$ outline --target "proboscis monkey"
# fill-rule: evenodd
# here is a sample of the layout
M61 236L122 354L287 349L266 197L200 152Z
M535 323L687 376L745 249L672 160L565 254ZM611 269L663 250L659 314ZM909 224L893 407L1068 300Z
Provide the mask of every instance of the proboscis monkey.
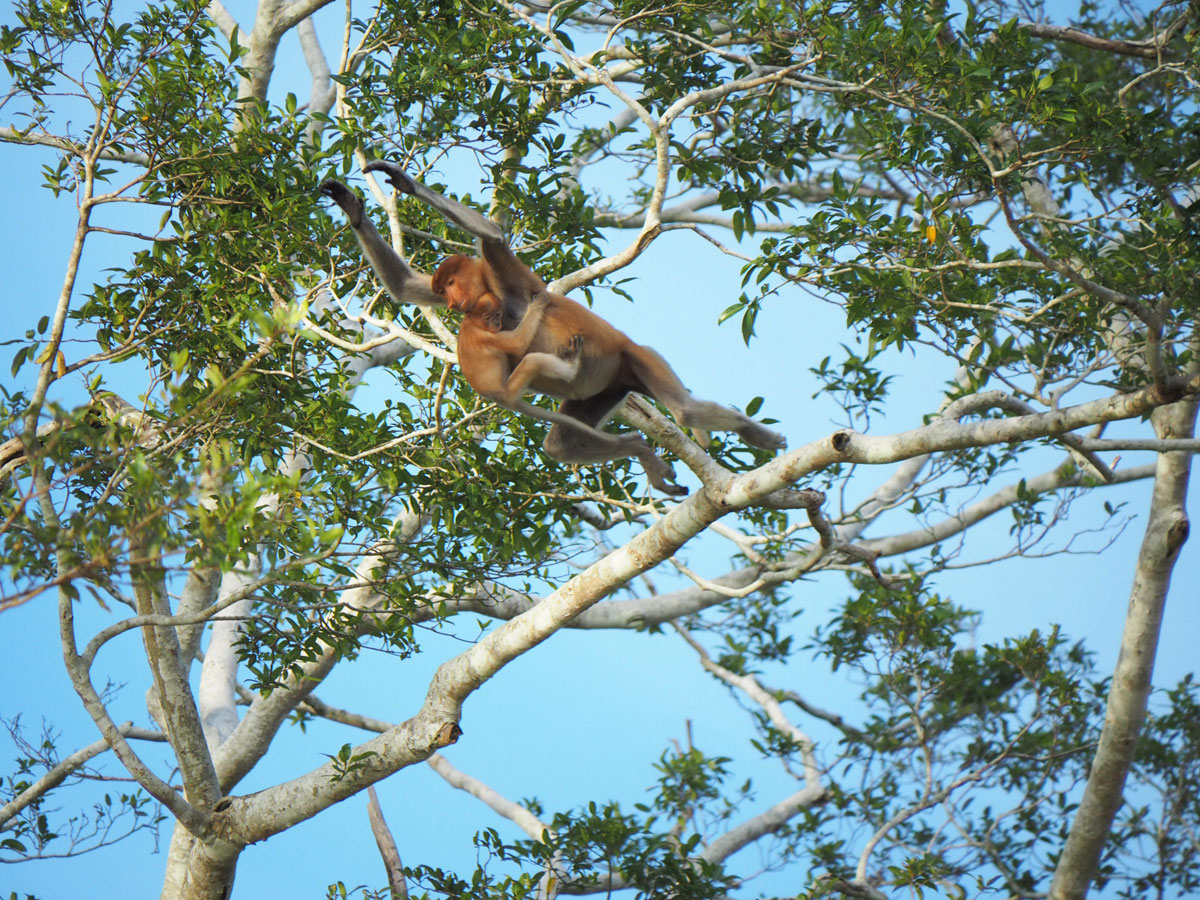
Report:
M368 260L394 300L427 305L444 304L465 313L457 354L465 378L476 390L506 407L553 423L542 446L552 458L568 463L594 463L636 455L655 488L676 496L687 492L674 482L674 472L641 437L601 432L630 390L645 394L666 405L680 424L692 428L703 446L707 446L707 430L733 430L754 447L779 450L787 445L782 436L735 410L691 395L662 356L648 346L640 345L583 306L563 296L547 292L545 283L513 253L496 225L473 210L422 186L395 164L373 160L365 170L382 171L399 191L418 197L479 238L482 258L453 256L444 261L431 281L414 271L381 237L364 213L361 199L338 181L327 181L320 186L345 211ZM527 389L563 400L556 412L538 409L520 399Z

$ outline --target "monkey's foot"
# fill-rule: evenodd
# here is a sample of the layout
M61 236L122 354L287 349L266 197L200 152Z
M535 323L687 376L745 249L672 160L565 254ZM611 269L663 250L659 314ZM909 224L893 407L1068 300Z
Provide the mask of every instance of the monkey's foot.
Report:
M638 459L642 464L651 485L658 490L669 496L683 496L688 494L688 488L676 483L674 470L671 465L649 449L647 444L647 450L637 453Z
M400 165L384 160L373 160L364 167L364 172L371 172L380 171L386 174L386 181L403 194L414 194L416 190L415 182Z
M786 449L787 443L786 438L780 434L757 423L753 423L738 430L738 434L750 445L767 450L781 450Z
M318 189L321 194L328 196L344 211L351 226L357 229L361 224L364 211L364 204L360 197L337 179L330 179L321 183Z

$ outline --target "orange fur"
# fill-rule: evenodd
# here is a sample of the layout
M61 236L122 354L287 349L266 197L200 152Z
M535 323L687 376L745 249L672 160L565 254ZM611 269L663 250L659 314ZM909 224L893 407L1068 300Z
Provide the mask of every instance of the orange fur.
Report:
M503 405L556 423L546 440L546 449L553 457L576 462L604 461L618 455L637 455L658 488L674 494L687 492L671 481L670 468L639 438L612 435L597 429L610 419L628 392L644 393L665 404L683 425L693 428L702 444L708 444L707 428L735 430L754 445L775 449L785 445L783 438L737 411L691 396L664 358L651 348L640 345L587 308L561 295L532 289L525 314L515 328L502 331L504 281L486 260L454 255L444 261L433 276L432 287L451 309L465 313L458 337L458 361L464 377L475 390ZM520 401L527 389L564 400L559 412L551 414ZM530 285L543 283L513 256L513 262L527 272Z

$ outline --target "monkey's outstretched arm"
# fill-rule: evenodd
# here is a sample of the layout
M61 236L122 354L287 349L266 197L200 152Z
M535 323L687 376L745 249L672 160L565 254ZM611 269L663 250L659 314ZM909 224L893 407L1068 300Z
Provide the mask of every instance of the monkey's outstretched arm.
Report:
M413 270L381 236L369 218L364 215L363 200L345 185L333 178L319 185L319 191L328 196L343 210L368 261L388 292L397 302L410 303L422 306L445 306L445 300L430 288L430 276Z
M478 212L450 198L429 189L406 173L400 165L384 160L373 160L364 167L364 172L383 172L386 176L386 181L400 192L413 196L440 212L444 217L468 231L482 241L500 243L507 251L507 243L499 227Z
M401 192L415 197L435 209L446 218L479 238L482 255L505 287L506 299L522 295L526 297L546 288L544 281L516 257L498 226L475 210L439 193L432 191L406 173L399 165L385 160L373 160L364 167L365 172L384 172L388 183ZM512 310L519 315L520 309Z

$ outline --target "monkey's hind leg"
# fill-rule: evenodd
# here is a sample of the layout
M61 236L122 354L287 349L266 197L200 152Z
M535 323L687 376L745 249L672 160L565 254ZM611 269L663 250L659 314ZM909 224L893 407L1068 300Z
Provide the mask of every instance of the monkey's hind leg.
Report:
M786 448L786 438L734 409L714 402L697 398L688 391L663 357L651 348L643 345L636 345L626 351L632 369L645 388L645 393L667 406L679 424L693 430L700 445L706 448L709 442L709 431L732 431L737 433L750 445L769 450L778 450Z
M787 447L786 437L737 411L717 403L692 397L679 419L694 431L699 427L705 429L729 431L735 432L749 445L767 450L781 450Z
M589 431L560 424L554 424L543 443L544 449L551 458L564 462L581 464L598 463L634 455L641 463L651 485L668 496L682 496L688 493L687 488L675 482L675 473L671 465L657 455L644 439L634 434L612 435L620 444L615 452L605 443L597 442ZM560 412L591 428L599 429L610 420L626 394L625 389L612 389L589 399L564 400L559 408Z
M530 383L535 380L544 378L564 382L571 382L577 375L581 363L577 353L574 358L569 360L547 353L534 352L526 354L518 364L509 377L503 392L498 398L503 404L512 404L523 396Z

